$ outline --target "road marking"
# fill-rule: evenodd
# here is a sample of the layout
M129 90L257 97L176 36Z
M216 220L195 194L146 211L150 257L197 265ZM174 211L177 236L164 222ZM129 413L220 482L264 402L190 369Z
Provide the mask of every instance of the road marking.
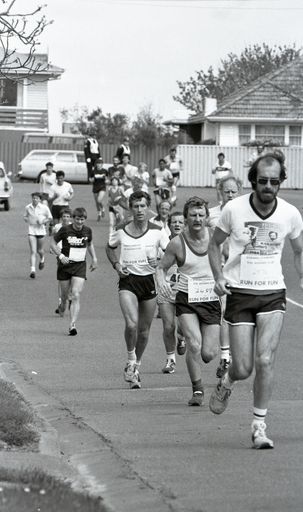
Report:
M303 309L303 305L289 298L287 298L287 301L294 305Z

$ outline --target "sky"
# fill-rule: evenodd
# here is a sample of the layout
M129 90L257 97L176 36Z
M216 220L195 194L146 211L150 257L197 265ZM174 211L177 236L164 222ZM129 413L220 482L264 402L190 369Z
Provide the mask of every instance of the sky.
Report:
M55 20L45 30L40 40L40 50L48 52L50 63L65 69L60 80L49 82L50 131L60 132L62 120L59 109L86 106L90 109L100 107L104 113L125 113L132 119L144 106L151 105L154 112L162 116L163 120L187 115L184 108L172 99L178 92L177 80L186 81L198 70L219 66L220 60L232 52L239 54L245 46L263 42L280 45L296 43L297 47L303 46L303 0L49 0L43 12L49 20ZM39 0L27 0L26 9L39 4Z

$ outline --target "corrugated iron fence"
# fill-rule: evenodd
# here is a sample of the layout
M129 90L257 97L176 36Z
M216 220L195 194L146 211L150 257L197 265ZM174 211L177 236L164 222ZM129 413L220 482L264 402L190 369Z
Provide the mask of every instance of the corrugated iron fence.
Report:
M3 161L6 169L14 174L16 174L18 170L18 163L32 150L46 149L55 150L83 150L83 146L78 144L56 144L56 145L37 143L27 143L12 141L0 141L0 161ZM169 153L169 147L157 146L154 148L148 148L142 145L136 147L132 147L132 162L137 166L140 162L144 162L148 165L148 169L151 171L156 167L158 167L158 160ZM117 149L117 145L109 144L100 145L101 154L105 163L111 163Z
M181 177L181 184L184 186L196 187L194 186L214 186L215 182L215 178L211 171L216 165L218 152L223 152L227 160L231 163L233 172L236 176L242 179L244 187L249 187L250 185L247 179L248 169L248 162L253 152L253 148L228 146L230 147L195 145L179 145L178 151L183 161L184 171ZM283 185L284 188L303 189L303 148L297 147L282 148L286 158L287 178Z
M181 185L185 186L196 187L214 186L215 180L211 172L215 165L217 160L217 154L222 151L225 155L227 160L231 163L234 174L238 176L242 179L244 187L250 186L247 179L248 166L248 162L254 149L243 147L230 147L195 145L179 145L178 151L183 161L184 171L181 175ZM83 150L82 146L78 144L60 145L53 146L48 144L44 144L3 141L0 140L0 161L3 161L7 170L16 174L18 170L18 162L30 151L34 149ZM286 188L292 188L303 189L303 148L297 147L282 148L286 158L287 174L288 178L282 187ZM154 148L148 148L143 145L132 147L132 161L136 166L140 162L145 162L148 166L149 172L158 166L158 160L169 153L169 147L157 146ZM117 146L112 144L104 144L100 146L102 155L104 162L109 163L116 152Z

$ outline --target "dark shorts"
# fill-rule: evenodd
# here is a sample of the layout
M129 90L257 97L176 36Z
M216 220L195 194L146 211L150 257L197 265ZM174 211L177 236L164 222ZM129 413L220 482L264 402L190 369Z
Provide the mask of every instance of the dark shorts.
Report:
M53 218L58 219L60 219L61 215L61 211L69 206L67 205L52 205L51 210L51 211Z
M157 188L159 189L155 189L154 192L155 195L159 195L160 196L162 200L169 199L171 194L171 193L170 189L166 188Z
M282 290L266 295L256 295L234 292L230 295L227 295L226 304L226 308L224 318L227 323L234 325L246 324L255 325L257 315L263 315L275 312L280 312L284 313L286 309L286 290Z
M95 194L97 194L101 191L106 191L106 185L95 185L97 186L93 186L92 192Z
M86 279L86 262L79 262L75 263L72 263L65 265L60 264L62 263L58 263L57 274L57 280L62 281L66 280L70 280L73 276L78 277L85 279Z
M199 319L200 323L204 323L210 325L214 324L220 326L222 318L221 307L220 301L216 301L199 303L188 303L188 294L178 291L176 297L176 315L177 317L183 314L195 314Z
M173 178L179 178L180 176L180 172L178 171L171 171Z
M44 200L48 201L49 199L49 194L47 193L41 193L41 200L44 201Z
M139 302L156 298L156 294L154 278L152 274L148 275L142 276L131 274L124 278L120 278L118 284L119 291L127 290L133 293L137 298Z
M45 238L46 235L38 235L30 234L27 236L31 237L35 237L36 239L40 239Z

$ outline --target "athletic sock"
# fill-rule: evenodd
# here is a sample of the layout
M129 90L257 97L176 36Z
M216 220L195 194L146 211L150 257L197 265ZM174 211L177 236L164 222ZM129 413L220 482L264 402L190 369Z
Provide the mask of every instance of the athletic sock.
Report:
M40 257L40 262L43 263L44 263L45 259L44 255L41 259Z
M133 350L129 351L127 351L128 357L128 362L132 364L135 364L136 362L136 352L134 348Z
M261 409L254 407L253 410L253 420L252 425L256 424L260 424L265 422L265 418L267 413L267 409Z
M31 272L35 272L35 268L33 265L31 268Z
M167 359L176 362L176 359L175 352L167 352Z
M222 360L226 360L228 363L230 360L229 346L225 346L227 347L221 347L220 350L220 359Z
M203 392L202 380L200 379L196 381L191 382L193 383L192 384L193 393L198 392L204 393Z
M223 376L221 380L221 382L224 386L224 387L228 389L232 389L233 387L234 381L230 379L229 374L227 371Z

